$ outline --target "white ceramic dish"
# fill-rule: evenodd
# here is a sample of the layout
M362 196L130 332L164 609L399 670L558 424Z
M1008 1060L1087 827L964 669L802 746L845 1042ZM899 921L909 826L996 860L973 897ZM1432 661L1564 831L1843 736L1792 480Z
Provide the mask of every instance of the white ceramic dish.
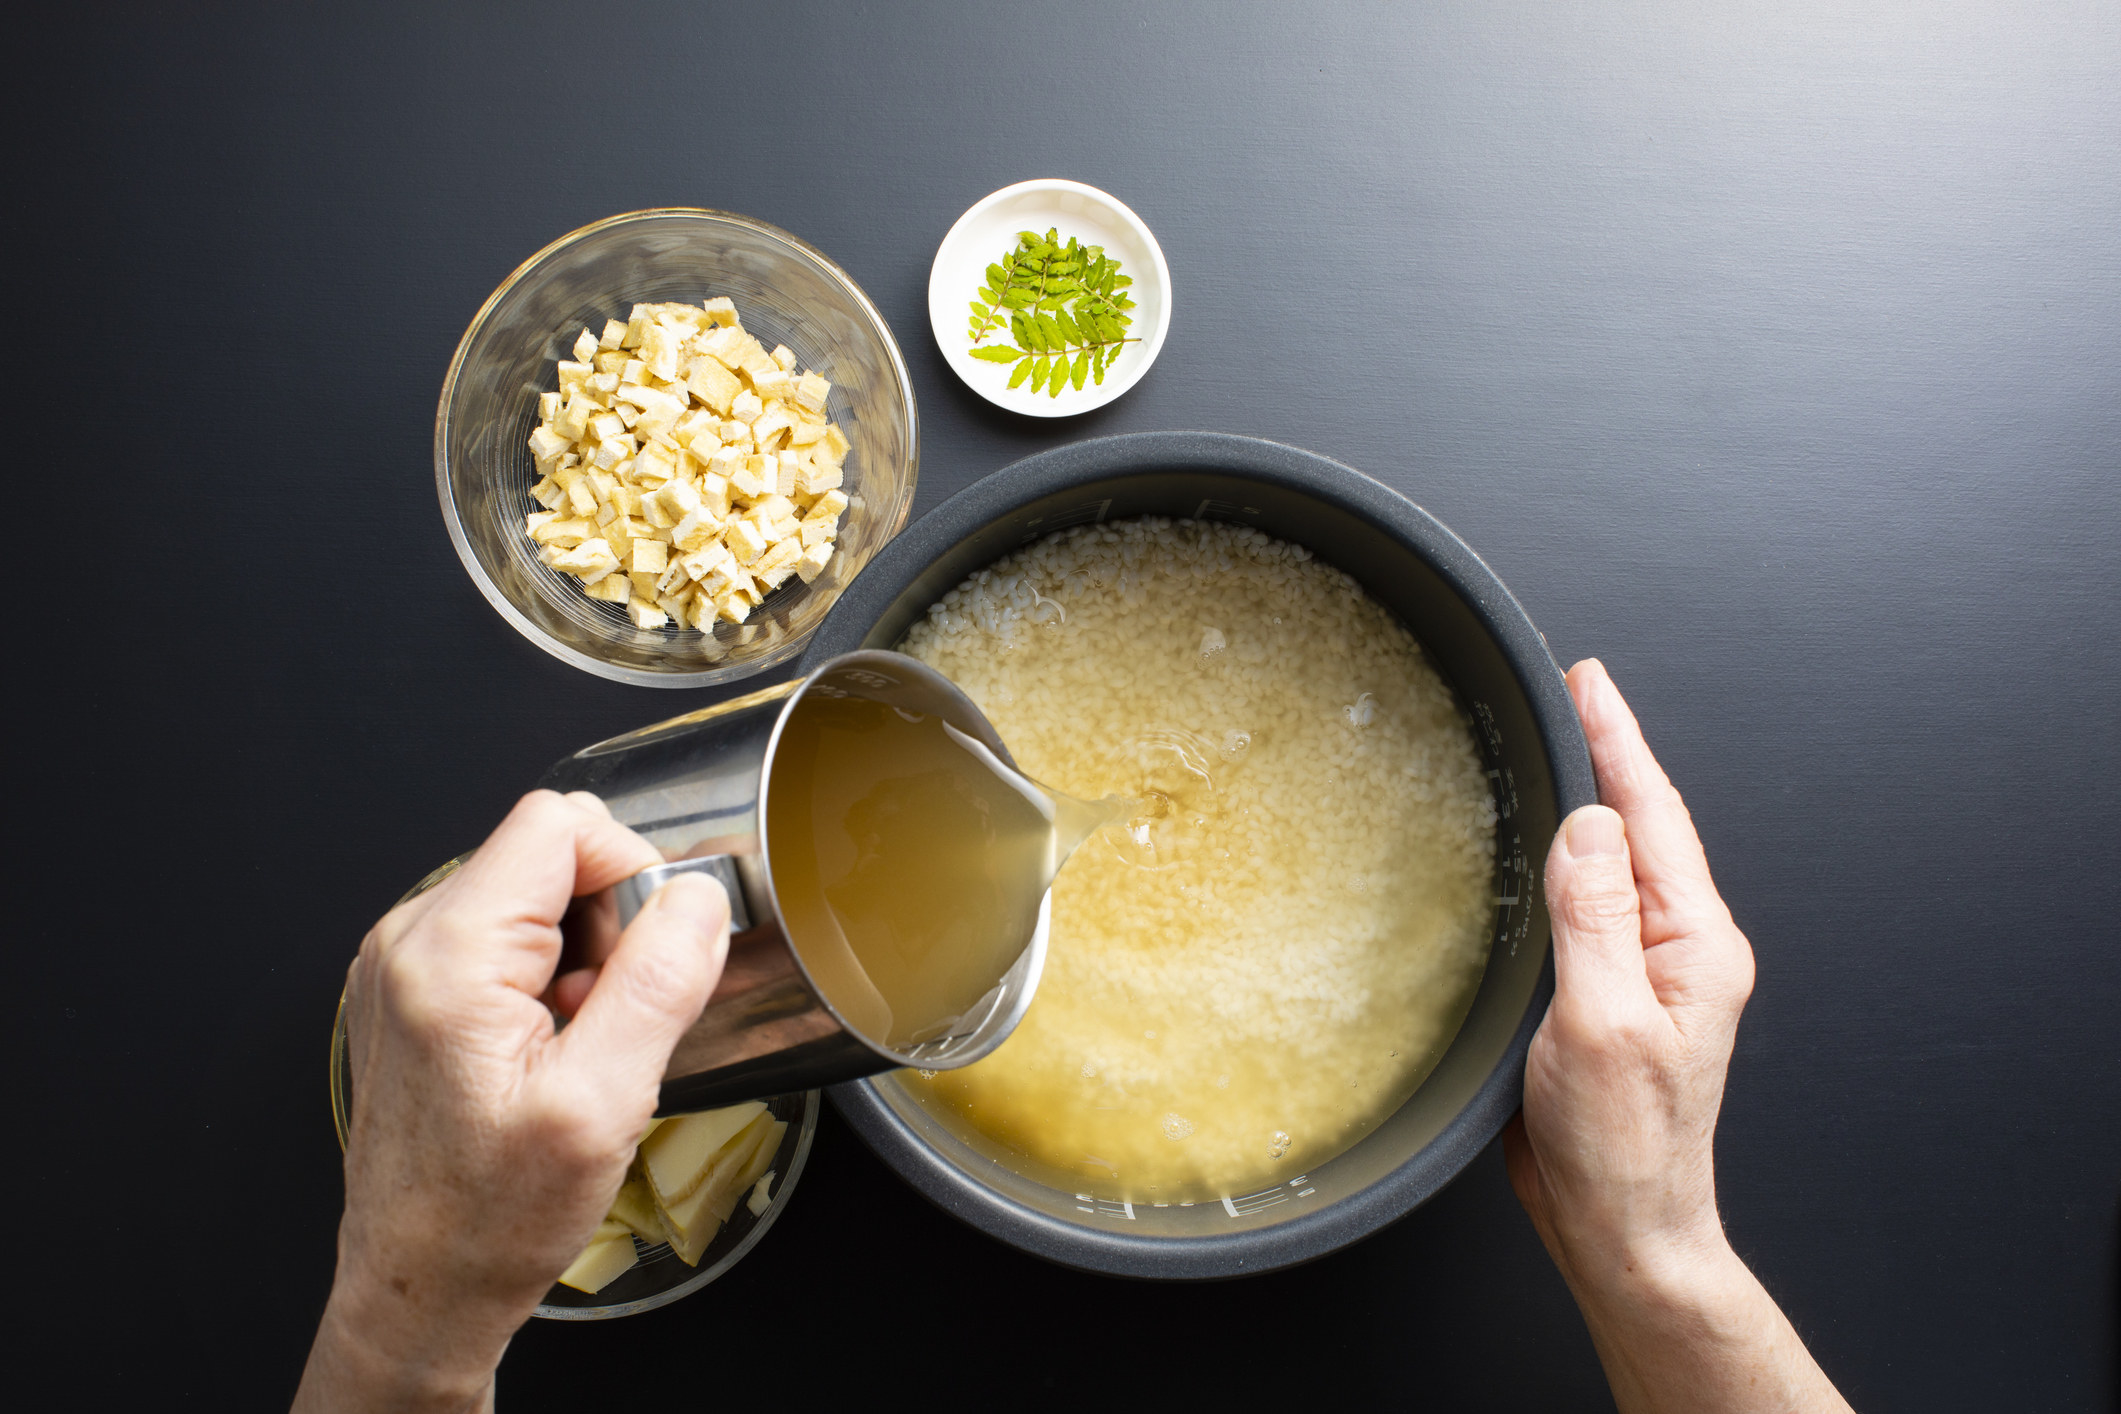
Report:
M1020 182L992 193L964 213L945 236L930 272L929 303L932 329L951 368L966 385L997 406L1038 418L1072 416L1110 403L1138 382L1159 354L1170 323L1171 281L1165 257L1149 228L1124 203L1094 187L1060 178ZM1048 231L1104 247L1134 282L1127 292L1137 301L1129 334L1141 338L1118 354L1101 384L1086 382L1082 390L1066 389L1057 397L1023 386L1008 388L1012 366L972 358L966 330L970 304L984 281L986 268L1014 245L1019 230Z

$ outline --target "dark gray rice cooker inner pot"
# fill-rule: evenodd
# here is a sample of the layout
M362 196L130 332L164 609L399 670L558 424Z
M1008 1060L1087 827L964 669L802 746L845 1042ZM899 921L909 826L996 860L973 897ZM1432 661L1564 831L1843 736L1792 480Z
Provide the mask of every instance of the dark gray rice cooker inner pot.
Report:
M1078 1269L1145 1278L1215 1278L1267 1271L1314 1259L1364 1237L1419 1206L1470 1163L1520 1106L1525 1051L1552 992L1548 919L1541 894L1544 857L1560 818L1597 798L1586 745L1558 667L1518 602L1465 543L1407 499L1339 462L1277 443L1219 434L1145 433L1082 442L1019 460L952 498L885 546L835 604L805 654L808 664L860 647L889 648L952 586L1005 554L1066 526L1148 515L1238 522L1301 545L1352 576L1406 625L1458 694L1476 729L1498 804L1495 943L1470 1015L1435 1071L1398 1112L1354 1147L1289 1184L1185 1207L1132 1206L1061 1191L1013 1172L1002 1149L940 1123L890 1074L848 1083L828 1092L841 1113L889 1165L927 1197L975 1227L1019 1248Z

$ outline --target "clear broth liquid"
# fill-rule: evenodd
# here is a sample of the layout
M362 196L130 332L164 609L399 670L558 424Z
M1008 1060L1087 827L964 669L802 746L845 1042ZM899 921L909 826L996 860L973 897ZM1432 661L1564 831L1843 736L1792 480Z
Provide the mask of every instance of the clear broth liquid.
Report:
M775 761L766 829L776 891L795 949L836 1011L866 1038L898 1050L947 1034L1016 961L1031 938L1046 889L1078 844L1122 811L1124 802L1087 802L1041 788L944 720L861 698L811 693L798 703L783 730Z

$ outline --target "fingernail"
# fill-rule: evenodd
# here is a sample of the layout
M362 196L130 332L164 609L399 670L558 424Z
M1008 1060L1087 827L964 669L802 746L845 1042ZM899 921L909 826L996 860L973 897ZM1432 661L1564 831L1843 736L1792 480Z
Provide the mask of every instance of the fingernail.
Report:
M726 919L726 907L719 886L705 876L693 873L677 874L664 883L655 896L655 907L677 917L704 931L720 929Z
M1570 857L1577 859L1621 854L1625 852L1625 833L1622 819L1613 811L1604 807L1593 806L1580 809L1571 815L1565 823L1564 836Z

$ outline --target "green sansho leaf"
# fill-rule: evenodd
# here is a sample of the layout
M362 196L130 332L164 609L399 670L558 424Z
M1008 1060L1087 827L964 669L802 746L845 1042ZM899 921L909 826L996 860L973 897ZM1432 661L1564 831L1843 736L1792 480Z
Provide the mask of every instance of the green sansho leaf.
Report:
M999 261L986 267L984 281L969 304L968 335L971 355L985 362L1012 365L1008 386L1058 398L1064 389L1082 390L1090 379L1102 385L1105 373L1126 343L1139 341L1127 333L1134 301L1119 291L1133 282L1101 246L1087 245L1052 228L1043 234L1021 230ZM983 339L1005 328L1015 343L984 344Z

